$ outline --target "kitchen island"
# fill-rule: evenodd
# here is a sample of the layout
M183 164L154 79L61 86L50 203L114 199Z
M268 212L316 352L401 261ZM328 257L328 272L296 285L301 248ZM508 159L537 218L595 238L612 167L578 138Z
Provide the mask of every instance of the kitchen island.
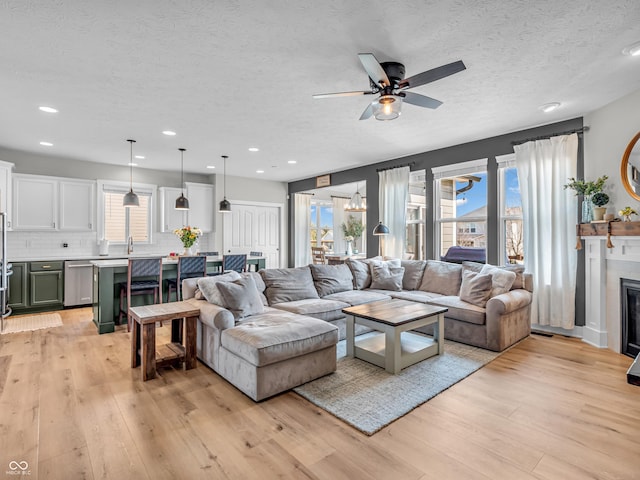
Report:
M114 332L119 313L120 283L127 281L128 259L107 259L105 260L94 260L90 262L93 266L93 320L96 325L99 334ZM175 279L177 274L178 257L164 257L163 262L162 272L163 284L166 279ZM222 256L215 257L209 256L207 260L208 271L212 272L222 267ZM247 256L247 265L257 265L258 270L265 268L266 258ZM135 304L148 304L153 303L151 296L139 296L142 298L136 298ZM163 299L167 297L163 287Z

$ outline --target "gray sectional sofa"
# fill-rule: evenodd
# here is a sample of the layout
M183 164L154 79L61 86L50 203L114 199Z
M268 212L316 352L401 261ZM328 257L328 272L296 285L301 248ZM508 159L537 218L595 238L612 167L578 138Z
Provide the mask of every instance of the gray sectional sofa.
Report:
M218 276L183 280L183 299L199 307L201 314L198 322L197 351L199 359L253 399L258 401L332 372L336 367L336 343L345 336L345 317L341 310L349 306L394 298L398 298L448 307L445 317L445 338L500 352L530 334L532 282L521 266L497 267L469 262L458 264L439 261L387 260L377 257L364 260L351 260L342 265L312 265L296 268L270 269L240 274L233 272ZM361 327L356 335L366 330Z

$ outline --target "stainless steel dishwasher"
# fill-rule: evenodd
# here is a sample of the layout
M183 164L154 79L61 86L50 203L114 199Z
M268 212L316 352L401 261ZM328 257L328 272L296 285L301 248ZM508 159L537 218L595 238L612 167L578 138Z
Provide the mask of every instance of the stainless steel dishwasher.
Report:
M87 260L76 260L72 261L65 261L64 290L64 306L68 306L87 305L92 303L93 289L93 267Z

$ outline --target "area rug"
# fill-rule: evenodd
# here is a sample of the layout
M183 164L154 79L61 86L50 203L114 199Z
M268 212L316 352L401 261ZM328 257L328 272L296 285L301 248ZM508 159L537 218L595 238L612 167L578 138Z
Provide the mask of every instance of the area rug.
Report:
M390 374L381 368L359 359L346 357L346 347L344 339L338 343L338 362L336 372L298 387L294 391L311 402L351 425L367 435L371 435L458 382L496 358L500 353L486 350L450 341L445 341L445 352L406 368L396 375Z
M22 332L62 326L63 324L61 317L58 313L48 313L50 314L28 315L4 318L4 327L0 333L5 334Z

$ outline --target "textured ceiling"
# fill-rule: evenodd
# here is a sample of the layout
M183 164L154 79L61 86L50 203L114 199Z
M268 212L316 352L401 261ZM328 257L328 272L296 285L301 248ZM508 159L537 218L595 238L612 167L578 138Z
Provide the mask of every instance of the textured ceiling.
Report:
M567 0L448 1L418 0L396 2L365 0L211 2L206 0L72 1L0 1L0 73L0 146L90 161L127 165L129 153L128 137L138 140L134 152L147 158L137 161L141 168L179 170L179 147L186 147L185 171L210 174L205 165L222 166L220 155L230 155L226 171L232 175L289 181L439 148L583 115L640 88L640 59L621 55L622 48L640 40L640 1ZM355 97L314 100L312 94L368 88L368 80L356 55L360 52L373 52L379 60L404 62L407 76L461 59L468 66L464 72L412 90L445 102L437 111L405 104L400 118L390 122L357 120L372 97ZM537 108L547 102L562 102L561 108L547 115ZM39 112L38 105L52 105L61 111L55 115ZM169 138L160 133L169 128L179 134ZM54 147L40 147L42 139L54 143ZM254 154L246 150L254 145L261 149Z

